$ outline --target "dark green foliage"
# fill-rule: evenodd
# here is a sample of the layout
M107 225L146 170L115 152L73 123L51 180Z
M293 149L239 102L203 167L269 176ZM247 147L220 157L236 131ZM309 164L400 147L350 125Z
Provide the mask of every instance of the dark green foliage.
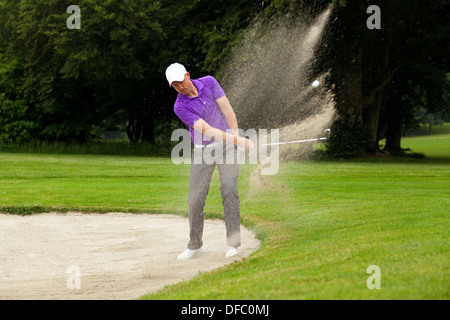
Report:
M72 3L62 0L12 1L0 0L0 141L4 143L20 143L36 140L55 142L85 142L95 138L95 133L104 130L126 132L130 141L154 143L162 132L160 122L178 123L172 109L175 92L167 86L163 72L168 64L175 61L184 62L195 77L214 72L242 30L261 6L261 2L243 1L195 1L111 0L81 0L76 3L81 8L81 29L68 29L65 21L72 15L65 12Z
M401 152L401 142L402 130L406 127L417 126L413 116L418 109L426 110L427 114L439 113L448 114L449 108L448 100L450 83L447 75L450 71L449 53L450 30L448 24L449 1L389 1L381 0L375 1L354 0L342 2L335 6L327 34L327 39L323 43L321 59L317 65L319 71L329 72L328 84L335 95L337 116L343 120L339 126L342 130L346 123L350 134L356 127L364 128L367 134L362 151L359 143L355 143L355 152L377 152L380 139L386 138L386 150L392 153ZM366 19L370 16L365 11L370 4L379 6L381 13L381 29L370 30L366 26ZM334 151L344 146L330 146ZM334 141L338 144L343 140L337 137Z

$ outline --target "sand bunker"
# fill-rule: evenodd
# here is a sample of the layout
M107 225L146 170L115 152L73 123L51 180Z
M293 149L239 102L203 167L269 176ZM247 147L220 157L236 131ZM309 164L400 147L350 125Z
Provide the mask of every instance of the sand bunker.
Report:
M186 261L179 261L175 258L186 248L188 232L188 220L182 217L166 215L130 214L121 213L93 214L70 213L64 214L49 213L29 216L0 215L0 299L133 299L147 293L156 291L167 285L192 278L202 272L206 272L241 259L258 249L260 244L252 232L242 227L242 244L238 256L231 258L225 258L226 241L224 221L218 220L205 220L204 237L205 253L198 258Z

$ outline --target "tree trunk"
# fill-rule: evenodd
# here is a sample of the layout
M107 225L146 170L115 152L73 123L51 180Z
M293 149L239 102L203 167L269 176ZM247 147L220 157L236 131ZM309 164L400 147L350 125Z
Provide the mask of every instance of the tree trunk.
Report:
M372 103L368 105L365 109L364 118L364 126L367 130L367 152L372 153L378 151L378 132L381 104L383 96L383 91L376 94L374 99Z
M128 137L131 142L135 142L155 143L155 122L153 113L149 105L141 107L139 107L133 110L129 110L129 119L128 124L126 129Z
M361 50L354 49L353 52L349 52L349 58L348 56L349 63L344 63L339 69L339 81L336 85L336 90L338 93L336 97L337 110L340 117L345 118L353 124L362 125L363 105L363 97L361 89L362 72L361 67Z
M388 123L386 137L386 143L385 150L392 154L397 154L402 152L401 146L402 122L402 121L400 117L392 117L388 119Z
M139 121L130 120L127 126L126 130L128 138L131 142L138 142L140 138L142 130L142 127Z
M392 154L396 154L401 153L402 149L401 148L402 126L403 122L403 116L401 100L401 96L402 95L398 94L393 96L389 106L386 113L387 117L386 141L385 150Z
M369 89L365 95L364 126L367 130L367 152L375 153L379 148L378 144L379 134L378 135L380 113L383 97L384 89L392 79L396 71L397 70L389 70L391 50L393 40L391 20L390 10L383 11L382 25L380 30L374 30L370 32L376 32L376 45L372 50L370 64L372 71L371 79Z

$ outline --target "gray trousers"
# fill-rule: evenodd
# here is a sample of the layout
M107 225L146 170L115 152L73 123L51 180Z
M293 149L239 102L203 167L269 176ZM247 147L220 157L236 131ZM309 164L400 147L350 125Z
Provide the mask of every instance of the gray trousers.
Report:
M241 245L240 226L240 204L237 187L239 172L239 165L234 156L234 161L226 161L226 154L230 152L237 153L233 145L219 144L223 154L218 157L223 160L212 163L205 161L205 156L202 157L201 154L215 155L216 148L210 146L202 148L194 147L193 156L190 169L189 192L188 205L189 203L189 212L190 240L188 244L188 249L194 250L200 248L203 244L202 240L204 224L204 216L203 212L207 195L210 187L211 178L215 168L217 165L219 173L221 185L220 189L224 211L224 216L226 229L227 245L237 247Z

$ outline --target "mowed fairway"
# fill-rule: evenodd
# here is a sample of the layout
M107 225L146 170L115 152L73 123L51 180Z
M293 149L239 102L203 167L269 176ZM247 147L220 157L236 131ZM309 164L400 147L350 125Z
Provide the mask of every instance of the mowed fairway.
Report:
M403 144L416 152L430 153L431 159L366 159L351 161L281 162L279 174L258 179L251 178L256 166L242 165L240 181L241 215L244 224L253 229L263 242L261 249L246 259L178 284L167 287L158 293L142 297L146 299L450 299L449 263L450 259L449 229L450 215L450 135L407 138ZM189 165L174 166L169 158L159 158L69 155L0 154L0 210L19 213L75 210L87 212L107 212L114 211L186 214ZM215 171L205 210L207 218L223 216L217 170ZM366 271L372 264L380 268L381 289L368 289L367 280L371 275Z

